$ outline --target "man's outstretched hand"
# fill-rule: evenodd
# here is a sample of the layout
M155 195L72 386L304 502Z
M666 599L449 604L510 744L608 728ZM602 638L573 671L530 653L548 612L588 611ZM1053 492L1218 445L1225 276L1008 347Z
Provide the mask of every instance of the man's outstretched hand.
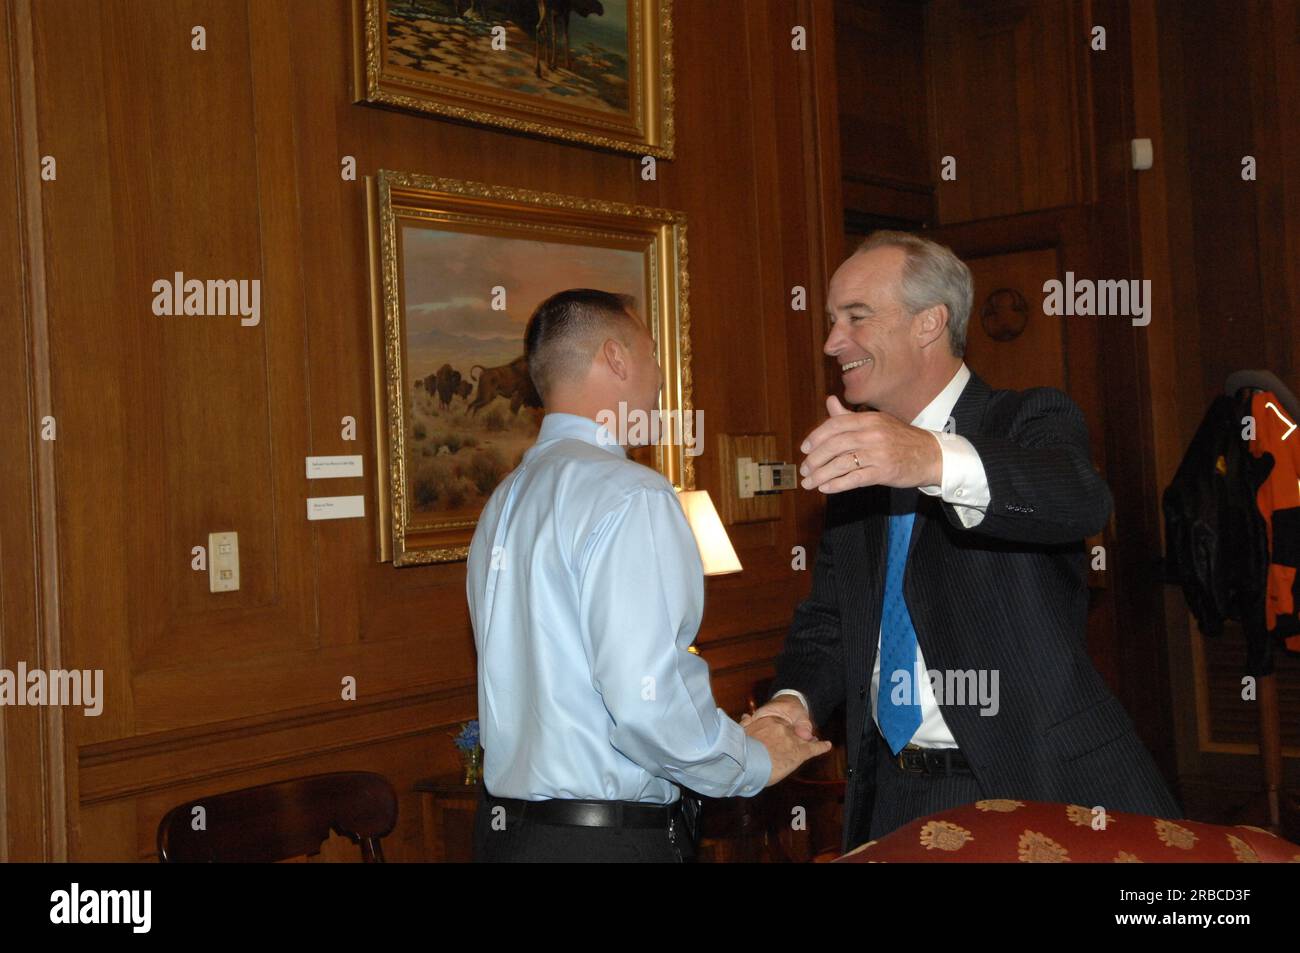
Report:
M830 751L832 746L829 741L819 741L811 738L811 723L806 721L809 737L802 737L785 714L763 713L770 706L764 706L752 716L745 714L740 722L746 733L764 745L772 763L772 771L766 786L771 786L782 781L806 761ZM788 698L801 712L804 708L794 698ZM785 702L788 697L784 696L777 702Z
M933 433L907 424L886 413L874 411L852 412L833 395L826 399L829 418L811 432L799 448L808 455L799 468L804 488L836 493L864 486L915 487L941 485L943 466L942 450Z
M792 727L796 735L805 740L816 740L815 730L808 711L794 695L782 695L774 698L759 708L751 715L745 714L739 723L744 727L751 720L767 717L775 717L784 721Z

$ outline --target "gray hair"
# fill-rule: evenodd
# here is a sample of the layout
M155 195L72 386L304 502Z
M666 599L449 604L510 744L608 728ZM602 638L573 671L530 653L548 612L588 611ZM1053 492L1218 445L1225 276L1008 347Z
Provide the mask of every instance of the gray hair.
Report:
M882 230L871 234L855 249L855 255L881 247L900 247L906 254L899 294L903 307L913 314L939 304L947 306L950 352L959 357L964 354L968 322L973 302L973 282L970 270L948 247L907 232Z

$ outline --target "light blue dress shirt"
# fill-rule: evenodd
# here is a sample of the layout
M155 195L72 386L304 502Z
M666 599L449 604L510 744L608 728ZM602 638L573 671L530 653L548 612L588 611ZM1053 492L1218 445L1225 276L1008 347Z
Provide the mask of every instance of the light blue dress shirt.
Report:
M703 571L696 543L671 484L658 472L631 461L605 428L592 419L564 413L548 413L534 445L496 489L479 518L468 556L467 595L477 648L479 715L486 789L495 796L528 800L559 798L669 803L679 799L679 784L707 796L753 796L763 788L772 770L768 751L714 704L706 662L687 651L697 634L703 607Z

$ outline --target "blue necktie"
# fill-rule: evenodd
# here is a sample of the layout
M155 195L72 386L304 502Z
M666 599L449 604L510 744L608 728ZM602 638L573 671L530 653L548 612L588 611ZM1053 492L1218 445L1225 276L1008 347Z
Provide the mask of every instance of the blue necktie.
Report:
M883 735L896 755L908 742L922 723L918 686L914 684L917 653L916 634L903 596L903 578L915 512L889 517L887 564L880 637L880 674L877 702L877 720ZM904 704L895 704L892 697L895 686L894 675L900 671L906 673L906 680L899 686L908 689L903 694Z

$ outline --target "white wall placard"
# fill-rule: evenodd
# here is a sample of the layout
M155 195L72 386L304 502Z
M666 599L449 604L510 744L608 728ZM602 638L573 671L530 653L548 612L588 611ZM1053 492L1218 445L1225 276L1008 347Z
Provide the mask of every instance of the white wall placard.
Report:
M310 456L306 457L306 479L338 478L343 477L359 477L363 475L362 468L362 455L342 455Z
M353 496L321 497L307 499L307 519L312 520L321 520L365 517L364 496L359 495Z

